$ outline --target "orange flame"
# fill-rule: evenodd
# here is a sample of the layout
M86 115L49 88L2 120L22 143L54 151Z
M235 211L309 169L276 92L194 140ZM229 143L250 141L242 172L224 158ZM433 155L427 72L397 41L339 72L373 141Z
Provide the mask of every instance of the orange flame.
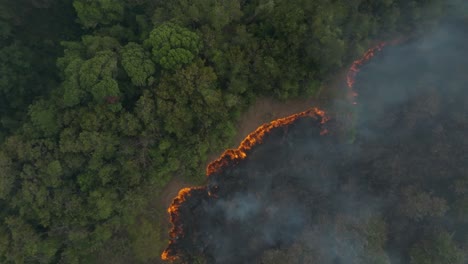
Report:
M172 227L169 233L170 238L169 245L173 244L176 239L180 236L183 235L183 231L181 227L177 224L179 221L179 209L182 203L184 203L191 194L192 190L204 189L204 187L187 187L189 188L184 188L180 190L178 194L173 200L170 206L167 210L170 216L170 220ZM178 259L178 255L171 255L168 250L169 247L161 253L161 260L174 261Z
M262 142L264 136L273 129L279 127L291 124L292 123L299 118L307 116L315 117L316 118L320 117L322 124L329 120L324 111L317 108L313 108L303 112L297 113L287 117L278 119L273 121L269 123L264 124L251 133L242 141L237 149L229 149L224 152L219 158L212 162L207 166L206 172L207 176L219 171L222 168L228 165L232 161L245 159L247 156L247 151L251 149L254 146ZM324 129L321 133L322 134L328 133Z
M174 261L178 258L175 256L169 256L169 254L167 250L165 250L161 255L161 259L167 261Z
M256 145L262 142L264 136L273 129L279 127L291 124L292 123L299 118L308 116L320 120L321 125L329 120L324 111L317 108L313 108L284 118L278 119L262 125L253 132L248 135L241 143L237 149L228 149L216 160L210 163L207 167L207 175L217 172L224 167L230 164L231 161L236 160L241 160L247 158L247 151L251 149ZM178 224L180 219L179 212L179 208L191 195L192 191L196 190L205 189L205 187L191 187L181 189L178 194L173 200L170 206L167 210L170 216L170 220L172 227L169 233L170 238L169 245L161 255L161 260L172 261L178 260L179 256L171 254L169 247L181 236L183 236L183 228ZM328 133L328 130L324 129L319 133L322 135Z
M387 44L386 42L382 42L371 48L365 52L363 56L359 59L354 61L348 71L346 79L348 87L353 88L355 81L356 76L362 66L366 63L373 57L374 57L376 53L382 50ZM357 95L353 90L353 96Z
M366 51L361 58L358 59L353 62L347 73L346 79L347 85L350 91L350 96L353 100L353 104L357 104L354 100L358 94L353 89L355 83L355 79L360 70L360 68L364 65L375 56L378 52L382 51L385 46L391 45L395 45L399 44L404 40L401 38L400 38L387 42L381 42Z
M288 125L300 118L308 116L319 119L321 124L325 123L329 120L324 111L317 108L314 108L283 118L278 119L262 125L253 132L248 135L241 143L237 149L228 149L217 159L208 165L206 171L207 176L220 171L223 168L229 165L233 161L241 160L247 158L247 152L256 145L261 143L265 135L273 129L279 127ZM171 254L170 247L183 233L182 227L178 223L180 222L179 209L182 204L191 196L191 192L195 190L205 189L205 187L182 188L173 200L167 211L170 215L170 220L172 227L169 233L170 237L169 245L161 255L161 260L172 261L179 259L179 256ZM366 51L360 59L354 61L347 73L346 80L352 98L356 98L357 94L353 89L356 77L361 67L365 64L387 45L395 45L401 43L402 39L398 39L390 42L382 42ZM326 134L329 132L326 128L322 128L320 135Z

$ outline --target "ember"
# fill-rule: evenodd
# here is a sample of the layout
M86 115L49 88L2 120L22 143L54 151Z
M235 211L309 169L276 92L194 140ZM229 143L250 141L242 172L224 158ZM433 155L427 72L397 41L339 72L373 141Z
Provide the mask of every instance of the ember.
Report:
M254 147L262 143L266 134L270 133L273 129L290 125L299 119L305 117L311 117L319 121L321 125L325 124L329 119L324 111L317 108L314 108L283 118L278 119L263 125L247 136L241 143L237 149L228 149L217 159L208 165L206 171L207 176L218 173L228 166L232 166L247 157L249 151ZM204 190L208 192L209 196L213 195L211 190L206 190L206 187L194 187L192 188L186 188L182 189L172 203L168 210L172 227L170 234L170 240L168 248L162 253L161 258L164 260L176 260L178 257L177 252L173 248L178 239L185 234L180 221L180 207L191 194L192 190ZM386 44L383 42L367 51L361 59L354 61L347 75L347 79L348 87L352 90L356 76L359 71L359 67L363 65L373 57L377 51L381 51ZM328 128L321 128L319 135L325 135L329 133ZM358 94L353 92L353 98Z
M323 124L329 120L324 111L317 108L312 108L312 109L283 118L278 119L271 122L263 125L258 128L253 132L246 137L241 143L237 149L229 149L224 152L218 159L210 163L207 167L206 173L208 176L219 171L225 166L238 160L243 159L247 157L247 151L256 145L261 143L264 136L268 133L273 129L279 127L288 125L300 118L308 116L313 118L320 119L321 124ZM324 134L328 132L324 129L322 132Z
M430 45L427 39L422 50L417 42L395 47L372 67L365 68L359 78L359 105L356 112L355 139L352 144L347 143L337 132L342 125L336 118L330 120L324 111L315 108L262 125L244 139L237 149L227 150L207 167L207 182L206 186L182 189L168 210L172 226L169 245L160 258L164 260L191 263L201 260L208 264L273 263L407 263L419 240L424 247L435 230L445 230L457 242L467 237L467 223L463 205L466 201L467 166L466 159L468 124L467 91L464 86L468 80L465 71L468 66L466 50L445 48L451 44L463 48L466 42L456 34L451 34L452 40L444 40L444 45ZM355 79L362 66L385 47L399 41L381 43L367 51L362 58L353 63L347 75L347 86L356 100ZM427 63L430 59L439 63Z
M241 160L246 158L249 150L261 143L265 135L271 132L273 129L289 125L297 120L301 118L310 117L317 120L321 126L323 125L329 120L324 111L317 108L313 108L300 113L299 113L283 118L278 119L261 126L247 136L241 143L237 149L230 149L225 151L220 158L214 161L207 166L207 177L222 170L224 167L232 165ZM185 188L181 190L168 209L172 226L170 233L170 240L168 248L162 253L161 258L164 260L175 260L179 257L171 250L172 246L180 237L184 235L182 224L180 224L180 218L179 211L181 206L194 191L200 191L207 192L208 196L214 196L212 190L207 190L206 187L193 187L189 188ZM328 133L328 129L322 128L319 135L324 135Z
M353 62L348 71L346 77L346 82L349 89L350 97L353 101L353 104L356 104L355 98L356 98L358 94L354 89L353 90L357 75L360 71L361 67L370 61L375 55L383 50L385 46L392 45L396 45L400 44L403 40L401 39L397 39L389 42L380 42L375 46L369 49L364 53L362 57L354 61Z

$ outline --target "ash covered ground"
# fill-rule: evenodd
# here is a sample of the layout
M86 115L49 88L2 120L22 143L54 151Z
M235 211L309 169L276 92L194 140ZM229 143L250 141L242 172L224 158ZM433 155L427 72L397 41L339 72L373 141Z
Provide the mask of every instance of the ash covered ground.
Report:
M388 47L361 69L356 81L357 105L352 107L355 117L353 125L344 127L342 117L343 101L327 111L334 118L322 125L319 119L304 117L288 126L277 128L263 138L263 142L249 151L246 159L237 162L210 176L206 187L192 190L178 209L175 225L181 232L170 244L169 253L183 262L191 263L201 259L208 263L465 263L464 256L468 249L468 47L468 33L466 28L450 25L438 29L425 36L394 47ZM428 257L421 251L433 249ZM330 132L321 136L324 127ZM426 258L433 262L422 262Z

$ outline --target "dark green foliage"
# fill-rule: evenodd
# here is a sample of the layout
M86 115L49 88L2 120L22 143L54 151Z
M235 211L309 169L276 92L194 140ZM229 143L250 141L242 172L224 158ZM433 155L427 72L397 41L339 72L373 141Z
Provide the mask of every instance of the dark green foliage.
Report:
M123 1L113 0L76 0L72 3L75 9L80 23L85 27L89 28L93 28L99 25L108 25L115 22L122 20L124 12L124 8Z
M410 254L411 260L411 264L434 264L438 263L457 264L461 264L465 263L465 255L452 239L452 235L445 232L440 232L442 233L435 234L433 238L429 240L423 240L419 242L411 248Z
M12 160L4 153L0 151L0 198L3 199L9 198L8 197L13 187L15 179L14 178L14 172L12 164Z
M66 48L64 57L58 60L58 66L62 69L65 78L63 100L65 106L73 106L91 100L102 103L110 98L115 98L119 97L120 93L118 82L115 78L117 71L118 54L112 50L117 48L118 43L112 38L100 38L85 36L82 43L73 42L63 43Z
M0 141L4 141L4 136L20 127L28 111L29 105L39 96L44 96L57 87L59 80L55 62L62 50L59 42L72 38L79 32L71 19L74 15L71 0L59 1L40 1L20 0L18 1L0 1L0 127Z
M194 33L175 24L169 23L165 23L158 26L151 32L146 44L151 47L154 60L165 69L176 69L191 62L199 52L201 47L201 43L199 37Z
M402 215L404 215L414 220L418 221L423 219L429 216L443 216L448 209L447 203L443 198L435 197L429 193L420 191L414 188L410 187L408 188L402 188L402 192L401 196L402 198L401 211Z
M58 130L57 118L56 114L56 110L49 105L48 107L44 101L40 101L30 106L30 110L29 112L31 119L32 123L38 131L42 132L44 135L49 136L55 134Z
M29 49L18 43L14 43L10 45L0 48L0 72L2 73L0 76L0 104L1 122L0 126L4 128L9 128L16 127L16 119L20 119L22 113L15 113L14 109L20 110L28 105L31 99L31 96L38 93L37 89L40 87L35 87L34 80L39 76L35 76L31 62L33 54Z
M160 222L165 209L154 205L161 190L175 173L195 182L203 180L207 156L231 145L238 115L259 96L271 96L281 99L314 95L323 82L345 66L375 38L413 29L415 24L438 19L424 16L423 8L430 7L431 14L441 14L439 1L302 1L179 0L169 1L127 0L51 0L0 1L0 205L0 263L155 263L166 240ZM467 215L466 194L459 194L457 206L449 209L442 199L427 193L407 190L402 210L409 218L417 220L454 211L462 221ZM373 253L364 260L370 263L387 263L384 251L385 224L377 220L358 230L367 233L375 245L369 249ZM442 243L460 260L453 244L443 237ZM410 26L401 21L401 17L412 17ZM411 251L420 258L419 245Z
M128 75L131 79L133 84L137 86L144 86L151 85L154 81L154 77L151 76L155 74L155 65L151 59L148 53L139 45L135 43L128 43L122 50L122 65Z
M220 122L228 117L228 113L226 108L223 103L221 90L217 87L216 76L212 68L203 66L202 62L198 62L190 65L185 68L178 71L173 75L163 75L160 84L156 89L157 102L159 107L157 111L160 116L164 117L165 123L164 127L167 132L176 134L177 138L185 138L194 131L210 131L215 122Z

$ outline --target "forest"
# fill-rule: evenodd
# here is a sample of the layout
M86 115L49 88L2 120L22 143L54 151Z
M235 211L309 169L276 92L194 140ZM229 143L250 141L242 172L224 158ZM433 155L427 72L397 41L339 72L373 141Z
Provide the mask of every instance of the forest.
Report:
M205 182L205 166L209 155L233 146L237 123L243 112L260 97L271 97L281 100L303 97L313 97L327 89L324 84L331 80L377 40L419 35L446 19L448 12L459 23L468 23L468 10L464 0L315 0L191 0L15 0L0 0L0 206L0 263L160 263L160 256L168 242L166 209L154 202L175 174L194 184ZM462 255L449 239L450 235L443 233L436 241L457 256L450 263L463 264ZM427 254L425 241L415 251L420 257L414 264L441 263ZM468 220L467 178L459 183L464 216ZM430 199L412 194L409 189L408 199Z

